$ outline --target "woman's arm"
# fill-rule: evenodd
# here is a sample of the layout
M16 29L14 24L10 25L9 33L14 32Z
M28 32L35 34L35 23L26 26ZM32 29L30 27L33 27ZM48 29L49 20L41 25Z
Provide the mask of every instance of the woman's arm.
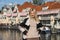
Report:
M18 29L24 34L28 33L27 32L26 25L25 24L27 20L28 19L24 19L24 21L23 22L19 24Z

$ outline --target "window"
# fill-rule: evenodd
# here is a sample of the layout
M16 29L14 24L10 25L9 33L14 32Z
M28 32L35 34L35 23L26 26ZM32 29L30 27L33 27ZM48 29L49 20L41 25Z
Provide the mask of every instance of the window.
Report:
M46 10L50 7L46 6L42 8L42 10Z
M41 20L41 23L44 24L50 24L50 20Z
M14 18L16 18L16 16L11 17Z
M13 21L12 22L17 20L14 18L13 18L9 20Z

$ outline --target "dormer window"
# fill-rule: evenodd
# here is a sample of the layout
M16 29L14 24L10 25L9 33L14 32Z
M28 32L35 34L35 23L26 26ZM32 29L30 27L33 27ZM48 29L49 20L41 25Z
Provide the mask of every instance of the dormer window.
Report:
M41 10L46 10L50 7L46 6L41 8L43 9Z

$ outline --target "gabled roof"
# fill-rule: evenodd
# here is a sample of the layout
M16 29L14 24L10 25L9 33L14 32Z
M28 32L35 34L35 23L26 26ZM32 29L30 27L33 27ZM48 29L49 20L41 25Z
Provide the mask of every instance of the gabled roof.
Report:
M19 12L23 11L22 10L22 9L29 8L35 8L37 6L32 4L33 3L26 2L22 5L19 5L18 8Z
M33 5L32 3L26 2L22 5L17 6L20 13L23 9L28 8L33 8L37 10L38 11L42 11L42 9L45 5L46 8L48 5L48 10L55 9L59 9L60 7L60 3L56 2L48 2L42 5Z
M48 2L42 5L44 6L48 6L49 7L48 10L53 9L59 9L60 7L60 3L56 2Z

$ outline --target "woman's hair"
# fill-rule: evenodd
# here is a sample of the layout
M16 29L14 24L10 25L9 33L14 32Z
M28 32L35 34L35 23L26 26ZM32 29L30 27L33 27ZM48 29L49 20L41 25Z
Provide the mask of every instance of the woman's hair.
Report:
M36 14L36 10L34 9L30 9L29 14L33 11L35 11Z
M30 14L33 10L35 14L35 18L34 18L37 22L38 20L37 11L34 9L30 9L29 14L30 16Z

